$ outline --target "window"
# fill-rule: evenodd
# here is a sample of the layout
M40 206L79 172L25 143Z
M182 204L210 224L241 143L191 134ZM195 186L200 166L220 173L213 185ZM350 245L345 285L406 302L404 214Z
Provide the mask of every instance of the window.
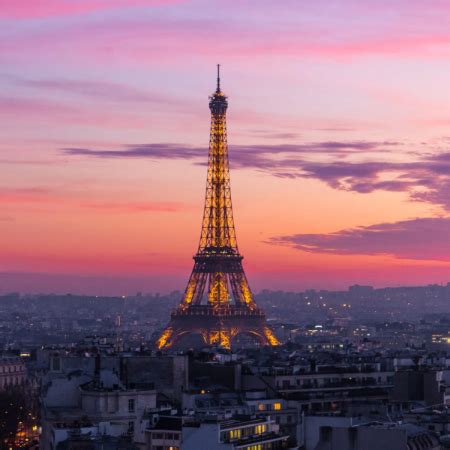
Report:
M273 404L273 409L276 410L281 410L281 403L277 402Z
M264 424L260 425L257 425L255 428L255 434L261 434L265 432L266 430L266 425Z
M266 409L266 405L264 404L259 404L258 406L258 410L261 411L265 411Z
M53 366L53 370L58 371L59 371L61 367L60 366L60 358L58 357L54 357L52 358Z
M129 423L128 421L128 433L134 433L134 421L130 421Z
M131 412L135 412L135 400L133 399L129 399L128 402L128 411Z
M236 439L240 439L241 435L241 429L234 429L236 430L231 430L229 434L229 439L232 440Z

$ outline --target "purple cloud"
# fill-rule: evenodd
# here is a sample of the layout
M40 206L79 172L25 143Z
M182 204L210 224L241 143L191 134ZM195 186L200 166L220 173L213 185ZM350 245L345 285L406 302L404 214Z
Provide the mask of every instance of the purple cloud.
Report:
M233 169L253 169L270 173L275 176L285 178L296 178L314 176L308 174L308 163L304 161L302 157L314 155L334 155L341 157L362 152L382 152L389 151L388 146L400 145L395 142L350 141L346 142L326 141L321 142L302 144L250 145L238 145L230 146L230 164ZM206 165L208 149L204 147L198 147L175 144L158 143L156 144L145 144L129 145L117 150L98 150L86 148L65 148L61 150L67 155L100 158L147 158L155 160L164 159L183 159L192 160L195 165ZM315 178L321 178L317 174Z
M232 157L235 163L243 167L245 166L258 168L261 162L260 157L268 158L272 155L279 154L293 155L298 154L350 154L362 151L369 152L383 152L388 151L387 146L399 145L399 143L393 142L347 141L347 142L326 141L321 142L302 144L251 145L236 145L230 146ZM168 143L156 143L152 144L141 144L127 145L117 150L106 149L98 150L86 148L67 148L61 149L65 153L71 155L86 156L100 158L135 158L168 159L190 159L203 158L207 153L207 148ZM278 162L286 167L298 166L299 160L284 159Z
M302 163L303 176L307 178L319 179L333 188L361 193L368 193L380 190L402 192L408 192L411 200L425 202L439 205L445 209L450 211L450 170L450 152L426 156L416 161L403 163L379 162L361 162L357 163L346 161L337 161L329 163L316 163L312 162Z
M116 158L129 158L170 159L191 159L204 158L207 154L207 148L197 147L190 147L174 144L156 143L158 144L139 144L127 146L123 149L115 150L96 150L84 148L66 148L62 151L68 155L82 156L111 159Z
M410 162L369 161L355 162L345 158L354 155L376 154L392 152L392 147L402 145L397 142L347 141L326 141L302 144L250 145L240 145L230 146L230 159L232 167L238 169L252 169L267 172L277 177L292 178L308 178L320 180L335 189L367 194L378 190L407 193L412 201L418 201L438 205L450 212L450 152L424 156ZM202 165L206 164L207 148L172 144L142 144L129 146L116 150L98 150L83 148L63 148L65 154L101 158L139 158L162 159L186 159ZM326 155L332 161L324 162L311 160L314 155Z
M450 218L420 218L390 223L384 223L350 229L345 229L334 233L314 234L297 234L288 236L274 237L269 242L273 244L286 245L305 252L344 255L390 255L401 259L449 261L450 253Z

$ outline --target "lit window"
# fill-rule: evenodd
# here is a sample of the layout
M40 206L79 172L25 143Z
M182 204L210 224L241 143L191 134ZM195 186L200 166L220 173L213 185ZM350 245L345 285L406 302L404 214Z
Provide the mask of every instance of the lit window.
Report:
M265 432L266 430L266 425L264 424L262 425L257 425L255 428L255 434L261 434Z
M234 429L236 430L231 430L229 435L229 439L232 440L236 439L240 439L241 435L241 429Z
M273 409L276 410L281 410L281 403L278 402L273 404Z
M259 404L258 406L258 410L261 411L265 411L266 407L266 405L264 404Z

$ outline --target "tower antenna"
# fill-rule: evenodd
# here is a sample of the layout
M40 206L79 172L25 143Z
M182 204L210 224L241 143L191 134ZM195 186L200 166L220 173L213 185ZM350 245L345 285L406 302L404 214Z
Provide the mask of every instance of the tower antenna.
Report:
M217 92L220 92L220 64L217 64Z

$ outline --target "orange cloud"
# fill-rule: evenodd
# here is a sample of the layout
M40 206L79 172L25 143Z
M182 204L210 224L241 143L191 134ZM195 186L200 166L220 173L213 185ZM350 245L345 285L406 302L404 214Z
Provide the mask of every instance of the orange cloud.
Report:
M77 207L85 208L101 212L120 212L129 213L152 212L173 212L182 211L189 209L187 205L180 202L154 201L146 201L114 202L110 201L104 202L96 202L85 196L68 192L56 191L48 188L34 187L29 188L19 188L15 189L7 188L0 189L0 202L9 206L20 205L47 204L56 207L70 208Z

